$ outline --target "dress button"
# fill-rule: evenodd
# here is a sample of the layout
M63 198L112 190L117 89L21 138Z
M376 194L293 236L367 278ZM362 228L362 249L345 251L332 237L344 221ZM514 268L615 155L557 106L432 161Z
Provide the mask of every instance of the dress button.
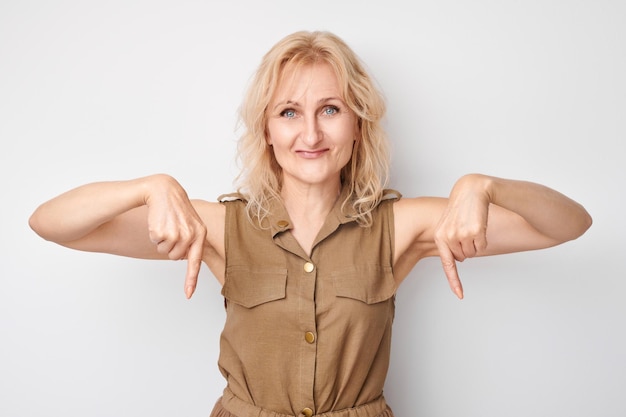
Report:
M277 226L280 228L284 228L288 226L289 224L289 222L285 220L280 220L277 222Z
M306 332L305 335L305 340L310 344L314 343L315 341L315 337L314 333L310 332Z
M304 271L308 273L312 272L314 269L314 265L312 263L308 262L307 261L304 265Z
M305 416L305 417L309 417L313 416L313 410L307 407L308 408L304 408L301 412L301 414Z

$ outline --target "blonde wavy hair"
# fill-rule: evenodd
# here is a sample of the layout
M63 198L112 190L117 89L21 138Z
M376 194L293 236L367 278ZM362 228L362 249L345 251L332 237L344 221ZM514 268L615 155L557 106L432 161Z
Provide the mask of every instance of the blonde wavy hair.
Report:
M347 197L342 203L342 209L349 205L353 207L358 223L368 227L372 220L371 213L381 201L389 176L389 152L387 138L381 124L386 108L384 99L357 56L344 41L332 33L321 31L310 32L300 31L283 38L266 53L250 85L240 110L240 121L244 131L239 139L237 159L241 170L236 179L237 190L246 197L248 215L261 221L267 216L271 199L279 199L282 182L282 170L266 140L267 133L268 107L285 69L319 63L327 63L333 68L342 89L343 99L357 117L360 135L355 142L351 158L341 172L342 186L349 187Z

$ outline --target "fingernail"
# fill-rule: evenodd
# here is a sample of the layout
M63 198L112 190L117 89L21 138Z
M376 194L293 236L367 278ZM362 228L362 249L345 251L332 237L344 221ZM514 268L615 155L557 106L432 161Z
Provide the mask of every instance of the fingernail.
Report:
M190 299L193 293L193 287L189 286L185 288L185 294L188 300L189 299Z

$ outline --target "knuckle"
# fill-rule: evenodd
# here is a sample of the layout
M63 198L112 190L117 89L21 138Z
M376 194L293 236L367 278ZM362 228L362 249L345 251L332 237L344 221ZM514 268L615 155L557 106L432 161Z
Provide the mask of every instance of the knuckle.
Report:
M455 270L456 268L455 262L452 260L445 259L441 261L443 269L446 270Z
M475 233L472 229L468 228L462 228L457 231L457 235L460 240L465 241L473 240Z
M184 254L180 253L182 252L178 250L170 250L172 251L168 252L168 258L171 260L182 260L184 255Z
M440 245L444 245L447 243L446 242L450 241L448 234L442 231L437 231L434 237L434 240L435 244Z
M179 231L178 236L178 240L180 240L182 242L189 242L191 239L193 234L189 229L185 228L184 228L180 230Z
M162 241L163 239L163 234L159 231L158 230L150 229L148 235L150 239L153 243L158 243Z

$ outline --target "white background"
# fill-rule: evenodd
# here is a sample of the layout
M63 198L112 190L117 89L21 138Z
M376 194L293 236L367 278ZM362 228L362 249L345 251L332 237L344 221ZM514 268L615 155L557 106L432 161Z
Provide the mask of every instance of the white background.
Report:
M184 262L146 261L71 251L39 239L27 226L28 217L38 204L69 188L91 181L131 178L157 172L171 173L186 187L191 197L215 200L219 194L233 190L236 112L245 88L263 53L283 36L300 29L332 30L346 40L366 63L388 99L388 127L393 147L393 186L406 196L446 195L457 177L470 171L537 181L560 190L584 204L594 218L594 226L580 239L549 250L465 261L460 267L467 298L458 302L449 290L436 258L420 263L398 292L391 367L385 394L397 416L464 417L519 416L624 417L626 376L624 230L624 155L626 101L626 3L617 0L467 1L206 1L75 1L1 1L0 6L0 257L0 416L207 416L225 384L217 369L218 343L224 316L220 287L205 267L195 297L189 302L183 296Z

